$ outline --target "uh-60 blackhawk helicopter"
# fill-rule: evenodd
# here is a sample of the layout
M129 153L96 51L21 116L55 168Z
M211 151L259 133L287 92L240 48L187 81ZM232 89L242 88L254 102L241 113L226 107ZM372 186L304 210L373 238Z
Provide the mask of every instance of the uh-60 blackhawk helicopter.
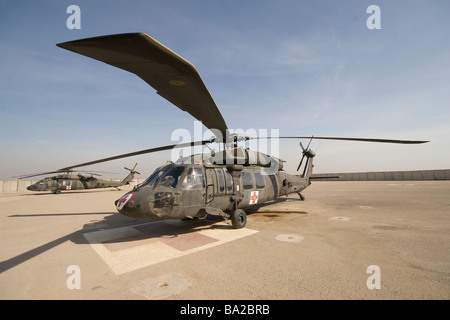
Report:
M299 193L310 185L312 178L314 152L300 143L303 153L297 172L303 164L300 175L287 174L283 170L283 161L265 154L238 146L238 142L253 139L248 137L231 134L220 112L195 67L189 62L146 34L140 33L128 33L83 39L57 44L60 47L103 62L135 74L141 78L156 90L158 94L200 121L216 135L215 139L158 147L120 155L84 163L61 169L66 170L98 163L147 153L199 145L207 145L213 141L225 145L222 151L192 156L160 167L142 183L115 202L117 210L125 216L148 219L170 219L203 218L208 214L221 216L227 220L230 219L234 228L243 228L246 224L247 218L244 209L273 200L280 196L295 193ZM325 139L410 144L423 143L428 141L396 140L357 138L315 137L313 139ZM311 139L313 137L278 137L280 138Z
M27 190L32 191L50 191L56 194L64 190L81 190L88 189L111 188L117 188L121 186L128 185L133 179L135 174L141 174L135 170L137 163L132 169L126 168L123 168L131 172L121 181L112 181L103 179L99 179L93 176L99 173L89 172L90 176L83 175L79 173L77 174L71 174L72 170L60 170L42 173L20 176L19 179L21 179L55 173L61 173L61 174L54 176L44 178L27 187Z

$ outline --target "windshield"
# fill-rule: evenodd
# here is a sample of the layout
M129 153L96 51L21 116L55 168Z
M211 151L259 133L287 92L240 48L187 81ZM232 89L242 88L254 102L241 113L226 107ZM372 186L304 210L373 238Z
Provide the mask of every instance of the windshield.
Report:
M175 167L171 167L161 175L160 179L156 182L158 185L162 185L170 187L175 188L178 182L179 177L180 177L184 170L184 166L173 166Z
M153 185L154 183L162 174L167 168L163 167L159 167L141 184L144 185Z
M179 166L170 165L158 168L151 176L144 181L143 185L161 185L170 187L175 188L178 182L179 178L183 172L185 167L183 166Z

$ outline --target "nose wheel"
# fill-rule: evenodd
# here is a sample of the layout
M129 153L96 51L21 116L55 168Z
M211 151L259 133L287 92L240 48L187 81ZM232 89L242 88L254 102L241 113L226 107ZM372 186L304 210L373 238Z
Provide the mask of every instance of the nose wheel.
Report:
M232 212L230 217L232 224L233 228L238 229L245 227L247 220L246 214L244 210L240 209L237 209Z

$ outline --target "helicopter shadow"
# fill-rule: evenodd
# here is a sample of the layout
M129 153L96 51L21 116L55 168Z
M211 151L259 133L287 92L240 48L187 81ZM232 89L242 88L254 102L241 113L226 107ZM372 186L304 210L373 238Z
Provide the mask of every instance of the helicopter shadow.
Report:
M99 237L91 237L88 233L86 236L89 240L89 244L102 244L112 251L125 249L133 246L155 242L162 242L173 245L182 251L188 249L192 246L202 245L201 243L210 241L212 239L199 233L202 231L208 231L234 229L231 225L223 222L223 217L208 216L204 219L168 220L157 220L153 221L145 220L118 228L114 228L105 233L104 230L98 230Z
M106 241L100 241L97 243L103 243L107 245L112 243L123 244L136 241L145 240L153 240L188 237L190 234L194 234L201 230L212 229L232 229L232 225L216 224L224 219L210 216L205 219L194 219L186 221L181 221L177 220L176 223L170 223L160 220L152 221L127 217L113 212L95 212L89 213L86 212L82 213L60 213L38 214L16 214L7 217L10 218L23 218L61 216L73 216L106 214L103 219L97 220L92 220L88 223L84 224L82 228L17 255L9 259L0 262L0 274L30 260L68 241L78 245L89 245L95 243L87 240L85 234L96 232L107 231L113 235L117 230L117 237ZM120 231L127 227L139 231L139 235L132 237L120 237Z
M123 244L116 248L125 248L127 243L133 243L159 241L167 242L171 239L181 239L186 241L190 241L195 238L201 238L199 232L203 231L226 230L234 230L230 220L224 221L223 217L212 215L208 215L204 218L199 218L180 220L154 220L154 221L135 219L136 223L124 227L132 227L131 233L126 233L122 236L118 236L112 235L109 239L101 238L90 238L90 243L100 243L109 246L115 244ZM307 214L307 211L287 210L282 210L270 208L270 205L281 203L288 201L301 201L300 199L286 198L278 198L278 199L248 208L244 209L248 215L259 214L265 217L278 217L278 214ZM117 234L119 235L121 230L117 229Z
M171 239L184 239L189 240L195 238L194 234L198 234L199 231L210 230L220 230L233 229L230 223L225 223L222 217L209 215L204 219L172 220L172 222L165 220L150 221L146 219L139 219L127 217L113 212L82 212L80 213L16 214L7 217L10 218L23 218L61 216L84 216L104 214L105 216L100 220L92 220L80 229L27 251L4 261L0 262L0 273L1 273L38 256L68 241L78 245L87 245L95 243L101 243L106 245L117 244L124 244L142 241L167 241ZM271 209L270 205L281 203L288 201L301 201L300 199L290 198L278 198L278 199L248 208L245 210L248 215L259 214L266 216L276 214L308 214L304 211L292 211ZM97 231L108 231L111 236L109 240L89 241L86 239L85 234L91 233ZM131 228L137 231L133 236L121 236L120 231L124 228ZM43 193L38 193L34 194L26 194L27 196L38 195L50 195ZM108 190L96 190L93 192L103 192ZM69 194L74 192L69 192L63 194ZM265 207L264 211L260 210Z
M89 228L85 228L90 225L86 225L81 229L73 232L39 246L4 261L0 262L0 273L2 273L17 266L46 252L68 241L78 244L89 244L83 235ZM17 214L8 216L8 218L30 218L34 217L37 218L42 217L61 216L65 216L90 215L107 214L111 214L110 216L106 216L103 220L107 220L114 216L114 212L93 212L91 213L61 213L39 214Z

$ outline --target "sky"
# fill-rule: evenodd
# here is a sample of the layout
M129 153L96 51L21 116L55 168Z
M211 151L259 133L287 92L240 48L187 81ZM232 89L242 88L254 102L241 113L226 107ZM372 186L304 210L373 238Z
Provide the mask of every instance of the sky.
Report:
M297 0L218 0L102 1L0 0L0 179L11 179L15 176L48 171L110 156L179 142L170 139L176 129L186 129L194 135L195 119L166 101L136 75L57 47L57 43L96 36L133 32L145 32L196 66L230 129L261 133L278 130L280 136L323 136L429 140L425 145L401 145L315 140L309 145L317 154L314 160L316 173L445 169L450 168L450 4L447 0L418 1L350 0L301 1ZM137 164L142 179L172 157L171 150L94 165L85 169L112 172L105 177L122 177L127 173L122 167ZM294 173L301 156L298 140L280 141L278 152L287 172ZM80 29L68 29L67 24L73 13L66 10L71 4L80 7ZM366 9L377 4L379 15ZM370 28L376 22L380 28ZM205 137L209 134L203 126Z

